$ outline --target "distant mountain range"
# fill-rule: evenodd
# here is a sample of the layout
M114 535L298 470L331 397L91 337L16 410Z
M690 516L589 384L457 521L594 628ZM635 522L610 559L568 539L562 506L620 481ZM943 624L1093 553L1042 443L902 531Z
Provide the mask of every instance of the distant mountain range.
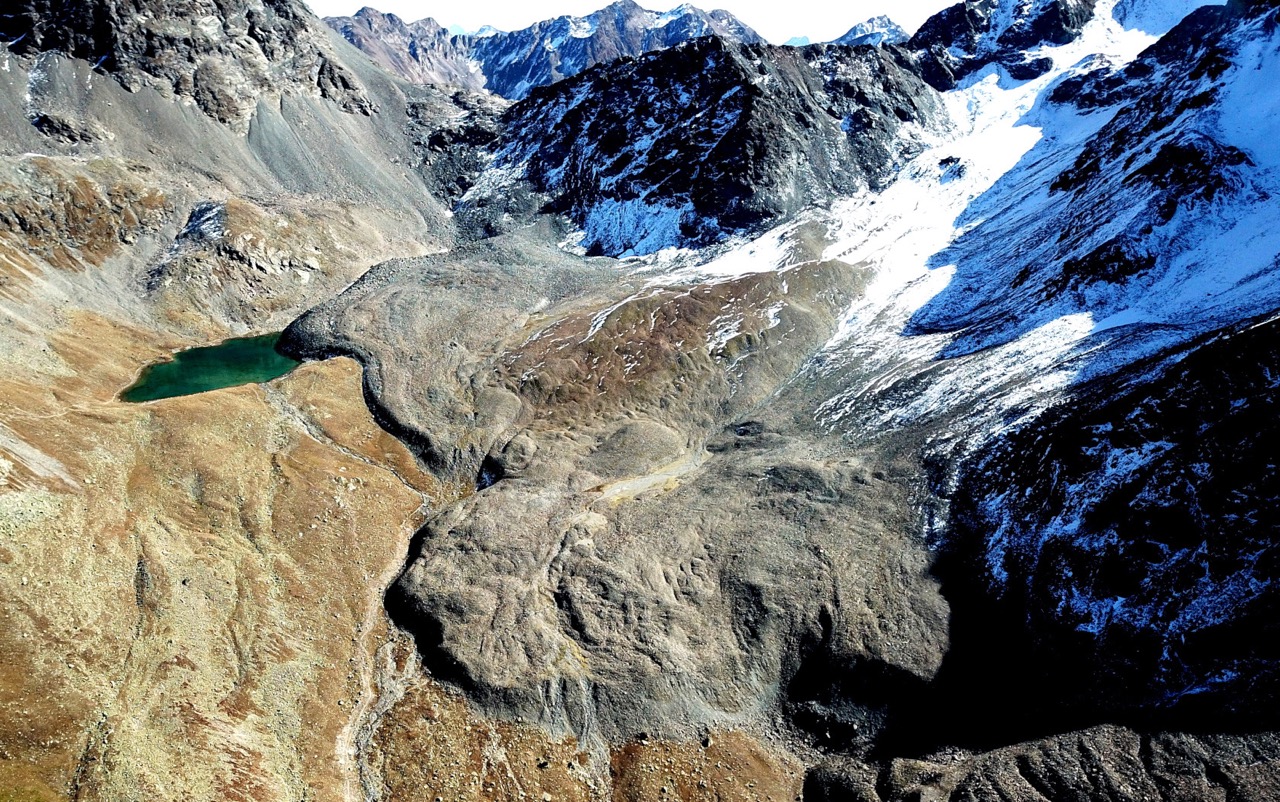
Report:
M586 17L561 16L509 33L487 27L468 35L456 35L430 17L410 24L396 16L365 7L354 16L326 18L327 24L385 68L415 83L455 85L472 89L484 88L514 101L526 97L534 87L548 85L599 64L664 48L711 34L733 42L759 43L763 38L731 14L721 10L706 12L687 4L664 13L648 11L631 0L619 0Z
M353 16L325 18L327 24L382 67L407 80L423 85L446 85L475 90L485 89L512 100L524 99L534 87L548 85L619 58L634 57L712 34L732 43L752 44L765 42L759 34L726 10L707 12L686 3L666 12L648 11L631 0L619 0L585 17L560 16L510 33L486 26L473 33L460 33L429 18L410 23L397 16L365 6ZM846 45L900 44L910 35L885 15L858 24L832 43ZM809 37L795 37L784 43L789 46L809 46Z

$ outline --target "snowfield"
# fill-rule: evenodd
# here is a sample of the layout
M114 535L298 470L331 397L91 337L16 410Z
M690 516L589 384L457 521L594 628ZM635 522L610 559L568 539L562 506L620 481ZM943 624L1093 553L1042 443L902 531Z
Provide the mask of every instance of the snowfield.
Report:
M1103 2L1079 38L1068 45L1036 48L1030 56L1052 58L1054 69L1033 81L1014 81L1000 66L987 66L944 95L954 128L902 168L897 180L879 193L865 192L749 240L698 254L672 247L637 264L658 282L721 278L779 269L788 264L791 240L803 221L820 221L830 233L822 258L866 267L871 275L863 295L846 311L840 329L809 368L812 376L832 387L830 397L813 411L818 421L855 439L875 437L899 427L947 421L945 441L965 451L1036 416L1073 387L1211 330L1280 307L1280 274L1273 270L1280 240L1269 198L1280 190L1280 111L1276 94L1278 36L1253 41L1238 54L1239 64L1211 84L1222 85L1216 108L1189 116L1145 146L1147 151L1192 132L1244 151L1261 169L1250 172L1256 185L1197 208L1180 207L1169 221L1156 221L1121 175L1102 181L1083 198L1048 188L1113 117L1119 106L1082 110L1047 99L1059 82L1105 60L1118 68L1132 61L1187 10L1134 0L1118 11L1115 2ZM1062 264L1122 232L1142 228L1161 256L1152 269L1123 282L1100 281L1054 289ZM641 209L608 209L592 226L671 232L679 210L664 225L634 219ZM1071 250L1060 248L1058 232L1086 213L1097 224Z

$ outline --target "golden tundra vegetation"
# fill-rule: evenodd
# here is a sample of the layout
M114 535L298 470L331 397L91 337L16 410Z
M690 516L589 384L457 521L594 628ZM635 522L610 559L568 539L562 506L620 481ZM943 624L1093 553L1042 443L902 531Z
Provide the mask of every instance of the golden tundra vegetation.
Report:
M190 209L142 166L115 160L32 157L5 165L0 176L0 312L7 318L0 341L0 690L0 802L71 800L653 800L791 800L800 793L801 769L742 733L711 733L698 742L638 741L606 755L591 755L529 723L489 720L421 669L410 641L386 620L382 594L403 565L410 538L433 507L472 491L425 473L405 446L377 426L362 399L360 367L348 358L309 363L277 381L140 404L117 400L142 368L176 350L244 332L227 326L254 307L268 311L272 326L353 279L371 263L414 245L384 239L336 202L283 210L241 201L226 204L228 237L216 248L175 252L171 243ZM166 269L140 302L137 265L158 262L169 248ZM253 304L229 308L224 299L248 297Z

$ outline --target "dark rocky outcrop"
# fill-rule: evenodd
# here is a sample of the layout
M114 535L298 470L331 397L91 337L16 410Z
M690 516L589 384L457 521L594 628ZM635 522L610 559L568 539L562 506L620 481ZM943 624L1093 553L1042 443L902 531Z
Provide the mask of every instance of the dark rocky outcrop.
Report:
M857 802L986 802L990 800L1098 802L1196 802L1213 799L1265 802L1280 793L1280 739L1274 731L1241 735L1210 735L1181 732L1150 732L1113 725L1104 725L1064 734L1018 743L975 756L953 751L916 758L894 758L876 775L866 765L850 761L831 760L811 768L805 781L805 799Z
M950 548L957 558L942 571L953 598L987 599L968 614L985 621L991 643L1006 643L1006 667L992 675L992 694L1011 676L1033 677L1035 686L1053 688L1030 707L1022 699L1023 715L1152 715L1208 727L1245 722L1274 726L1280 682L1276 613L1280 608L1280 556L1272 535L1280 523L1280 475L1270 444L1275 441L1280 365L1273 347L1280 329L1273 320L1196 343L1164 370L1144 364L1087 390L1020 433L996 442L966 470L953 497L954 533Z
M1180 74L1197 80L1206 75L1216 78L1227 64L1227 57L1218 41L1225 30L1241 17L1228 6L1206 5L1194 10L1134 60L1119 69L1104 59L1090 60L1058 84L1048 96L1052 102L1072 105L1084 110L1101 108L1132 100L1152 84L1152 76L1173 69ZM1167 119L1168 109L1161 115L1152 115L1157 119ZM1154 112L1155 106L1147 105L1146 112Z
M146 85L165 93L192 98L206 113L225 123L244 128L263 94L290 90L321 96L339 104L346 111L368 114L375 109L352 73L335 59L318 21L296 0L189 0L180 4L144 0L92 0L78 4L59 0L21 0L0 17L0 38L7 39L11 51L25 56L53 50L91 63L134 91Z
M967 0L944 10L927 20L908 42L907 47L917 52L922 72L930 84L940 90L951 89L962 78L989 64L999 64L1016 80L1026 80L1043 74L1053 65L1047 60L1027 56L1025 51L1040 44L1064 44L1073 40L1093 15L1094 0L1052 0L1045 2L1030 0Z
M1145 733L1115 726L1102 726L1078 732L1004 748L954 766L931 766L938 780L904 788L908 792L896 799L909 799L911 793L929 793L931 785L945 792L934 797L952 802L980 802L991 799L1078 799L1093 802L1176 802L1222 798L1244 802L1263 802L1280 794L1280 740L1273 732L1244 736L1213 736L1177 732Z
M492 150L500 138L502 113L507 109L505 102L491 95L458 91L448 98L432 94L426 94L409 102L406 107L408 115L408 132L420 157L419 172L427 182L434 196L453 204L460 200L490 163Z
M921 132L942 130L946 120L936 93L919 78L906 52L892 48L817 46L803 48L739 45L709 37L638 59L619 61L538 91L508 111L495 170L515 170L549 198L549 210L566 213L588 232L583 246L598 253L650 252L673 245L703 245L786 220L803 209L849 193L886 186L901 163L921 148ZM486 197L478 193L470 201L478 206Z

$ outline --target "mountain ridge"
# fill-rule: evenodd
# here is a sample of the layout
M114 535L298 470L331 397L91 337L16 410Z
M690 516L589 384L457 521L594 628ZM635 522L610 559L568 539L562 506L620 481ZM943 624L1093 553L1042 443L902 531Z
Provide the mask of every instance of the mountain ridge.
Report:
M210 0L192 3L178 13L162 5L157 7L144 0L93 0L74 10L75 22L67 25L68 10L54 0L23 0L0 20L0 36L8 40L7 51L20 55L54 51L85 60L114 77L133 92L147 85L164 93L191 98L208 114L243 131L260 97L292 90L320 96L338 103L345 111L369 115L376 109L351 72L334 55L329 42L308 11L284 0L261 0L226 7Z
M647 11L631 0L619 0L585 17L563 16L545 20L511 33L490 28L473 35L454 35L430 18L408 23L365 6L353 17L329 17L324 22L384 67L406 79L421 83L443 82L471 89L485 88L511 100L523 99L533 87L551 84L598 64L671 46L700 36L715 35L743 42L762 42L757 34L726 11L705 12L687 3L664 13Z

